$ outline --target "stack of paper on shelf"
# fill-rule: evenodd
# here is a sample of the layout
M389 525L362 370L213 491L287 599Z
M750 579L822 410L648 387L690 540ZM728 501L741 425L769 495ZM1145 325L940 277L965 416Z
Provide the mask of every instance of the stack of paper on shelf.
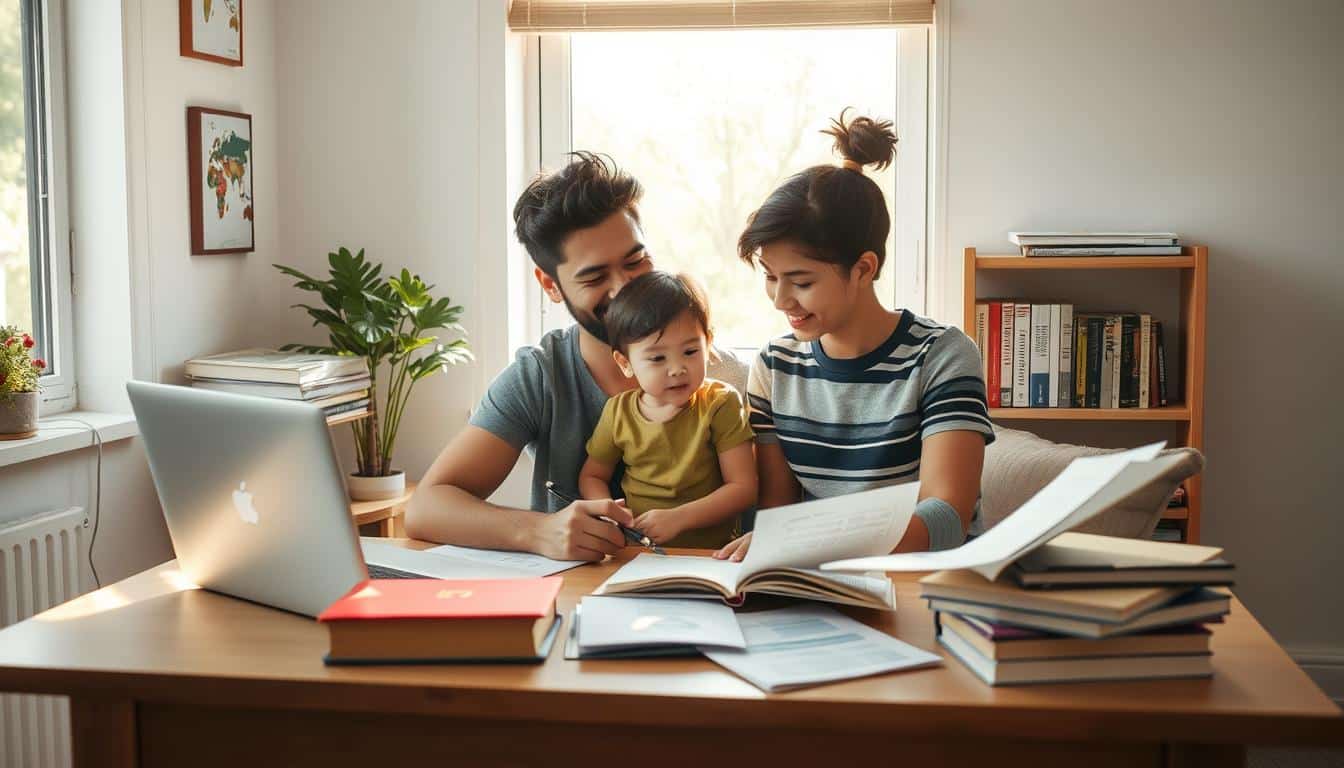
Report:
M1169 232L1068 232L1022 231L1009 233L1009 238L1014 245L1020 247L1023 256L1155 256L1179 255L1181 251L1178 235Z
M301 401L322 409L328 420L344 420L368 414L370 379L364 359L356 357L300 353L254 348L187 360L185 367L194 387L237 394Z

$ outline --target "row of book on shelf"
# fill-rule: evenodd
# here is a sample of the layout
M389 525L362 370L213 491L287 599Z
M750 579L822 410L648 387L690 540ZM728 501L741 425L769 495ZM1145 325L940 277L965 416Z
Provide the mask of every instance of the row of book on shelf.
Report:
M1076 312L1070 303L1034 303L1017 300L988 300L975 303L975 341L980 351L989 407L1076 408L1151 408L1165 406L1175 399L1169 375L1163 324L1144 313Z
M229 393L295 401L321 408L329 423L366 416L369 412L371 380L364 360L359 357L291 352L270 349L253 348L186 360L185 371L193 387Z
M916 483L776 508L758 520L752 548L740 564L702 557L642 553L615 571L564 618L556 613L561 571L585 565L514 553L506 555L530 568L516 580L448 582L370 581L357 586L318 618L331 630L326 664L544 662L556 637L566 635L565 659L590 660L702 655L768 692L943 664L943 657L827 607L805 604L741 613L733 609L764 594L850 605L852 610L895 611L894 586L884 572L934 572L920 580L921 595L934 613L934 637L927 637L989 685L1105 680L1203 677L1213 674L1211 636L1230 608L1234 570L1219 548L1099 536L1070 530L1110 510L1120 500L1166 477L1181 457L1160 454L1161 443L1133 450L1077 459L1016 512L965 547L939 552L888 554L904 532L918 498ZM818 546L834 559L819 563Z

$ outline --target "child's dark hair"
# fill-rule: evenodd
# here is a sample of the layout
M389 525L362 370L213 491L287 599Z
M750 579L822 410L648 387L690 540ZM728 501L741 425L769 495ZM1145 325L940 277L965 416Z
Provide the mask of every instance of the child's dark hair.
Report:
M639 276L624 286L612 301L604 317L610 346L626 355L630 344L655 334L661 335L665 328L684 313L689 312L703 330L707 341L712 341L712 328L707 300L700 286L691 277L655 270Z
M552 278L556 277L558 265L564 261L560 246L572 232L597 225L613 214L625 210L639 223L638 204L642 196L642 186L634 177L622 171L609 156L585 151L572 152L573 161L558 171L535 178L518 198L513 211L516 235L536 265Z
M747 226L739 238L738 252L741 259L752 265L762 246L781 240L794 240L814 250L814 258L841 267L847 274L864 252L873 251L878 259L877 277L885 260L885 246L890 227L890 219L882 191L874 181L863 173L862 166L873 165L877 171L886 168L893 161L897 140L890 121L858 116L846 122L847 108L823 133L834 137L834 148L847 161L845 166L817 165L793 175L769 195L763 204L749 217Z

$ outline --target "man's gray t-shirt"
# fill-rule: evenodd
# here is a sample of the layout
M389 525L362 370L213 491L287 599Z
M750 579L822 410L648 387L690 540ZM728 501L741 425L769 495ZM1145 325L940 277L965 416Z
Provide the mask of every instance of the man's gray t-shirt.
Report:
M520 450L526 449L533 460L530 508L536 511L555 511L566 506L547 494L546 481L553 481L557 490L571 498L578 498L577 477L587 457L585 444L599 419L608 398L595 381L580 353L578 325L546 333L537 346L519 348L514 361L494 379L468 423L492 433ZM708 376L730 384L740 391L745 391L746 365L728 351L717 349L720 360L709 364ZM611 482L613 499L621 495L620 482L623 468L618 468Z

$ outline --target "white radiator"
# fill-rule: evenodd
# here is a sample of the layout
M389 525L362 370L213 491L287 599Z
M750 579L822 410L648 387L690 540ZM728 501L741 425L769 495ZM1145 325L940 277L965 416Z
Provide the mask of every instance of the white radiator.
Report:
M86 592L92 583L88 564L89 520L83 509L78 507L44 514L0 527L0 628L25 619ZM71 765L71 745L69 703L66 697L0 694L0 768L64 768Z

